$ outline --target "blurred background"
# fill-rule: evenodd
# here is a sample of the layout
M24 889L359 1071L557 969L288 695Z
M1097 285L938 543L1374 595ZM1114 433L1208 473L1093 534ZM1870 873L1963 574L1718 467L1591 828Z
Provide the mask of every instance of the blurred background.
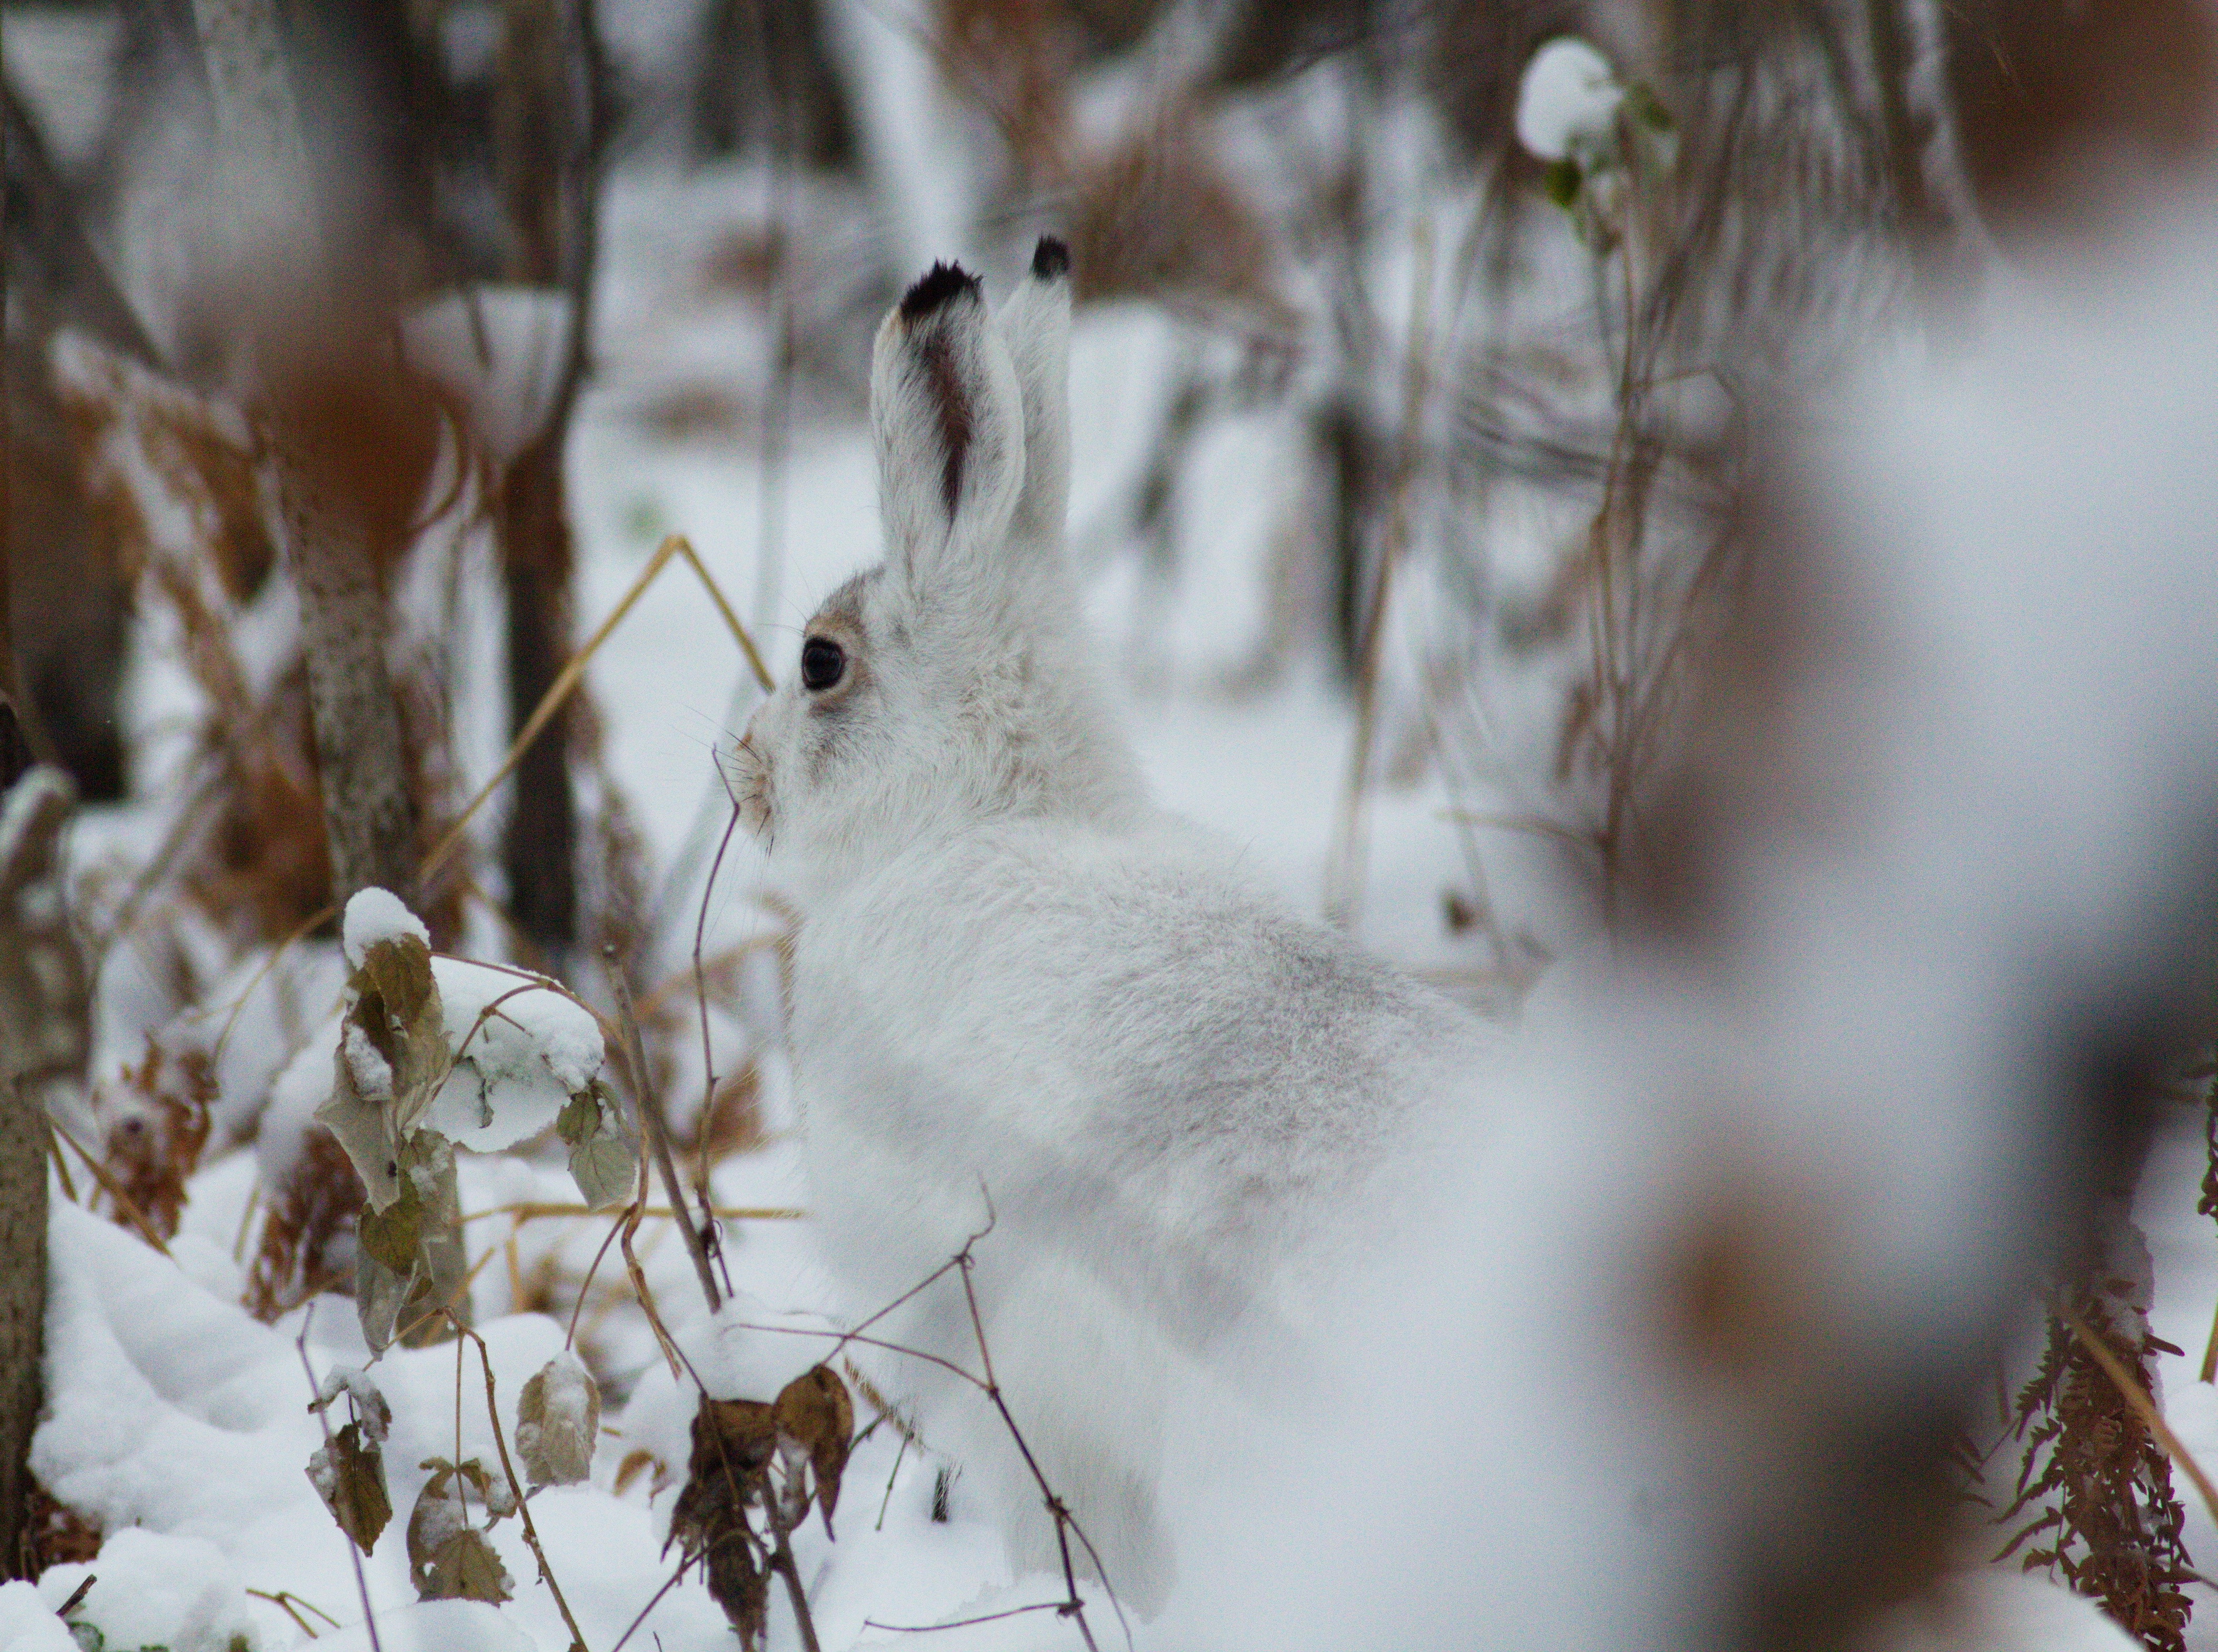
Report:
M274 59L187 0L6 4L6 681L22 749L75 777L68 888L92 980L84 1084L54 1104L94 1209L177 1245L203 1283L276 1323L350 1279L358 1191L292 1066L342 982L332 912L364 882L403 892L444 950L549 972L604 1006L623 977L682 1154L720 1206L796 1205L778 942L794 919L741 832L716 763L762 691L729 616L782 678L815 599L878 552L865 401L870 334L908 281L951 257L1005 291L1043 232L1069 241L1077 284L1070 555L1162 800L1236 836L1291 899L1504 1024L1597 956L1672 984L1572 1001L1572 1049L1644 1018L1675 1028L1591 1093L1656 1111L1675 1165L1754 1126L1777 1150L1713 1177L1625 1169L1620 1191L1668 1190L1650 1236L1679 1266L1656 1291L1762 1466L1687 1543L1717 1559L1704 1622L1761 1645L1846 1645L1929 1581L1964 1519L2091 1599L2147 1646L2186 1647L2218 1531L2143 1414L2165 1360L2191 1383L2217 1278L2206 1171L2209 720L2172 682L2208 678L2214 451L2163 436L2210 417L2190 383L2158 394L2160 364L2209 356L2204 302L2193 249L2218 128L2218 14L2187 0L300 0L267 9ZM614 1405L655 1358L615 1271L585 1284L604 1224L515 1212L573 1197L533 1161L470 1169L463 1208L509 1211L476 1311L591 1309L583 1347ZM2051 321L2122 316L2045 380L2033 434L1917 376ZM2141 757L2102 796L2126 825L2080 841L2049 799L2020 835L1986 833L1992 799L2116 743ZM1683 1117L1657 1098L1685 1049L1722 1049L1770 992L1768 1040ZM1903 1255L1818 1243L1803 1171L1840 1173ZM2148 535L2015 510L2050 485L2172 501ZM797 1241L734 1223L725 1240L781 1307L821 1288ZM1873 974L1936 981L1918 1004L1779 985L1866 945ZM1831 834L1841 911L1781 906L1779 849ZM1961 907L1907 894L1934 863L1856 854L1934 826L1967 868ZM1999 635L1985 693L1888 693ZM2116 1259L2149 1140L2158 1265ZM2109 560L2138 603L2101 612L2043 571ZM1955 1004L1992 1040L1914 1072L1918 1037ZM2097 865L2128 868L2032 939L2010 927L2056 883L2092 888ZM52 1507L49 1559L84 1559L99 1524ZM1911 913L1883 938L1828 927L1846 911ZM2004 452L2061 455L1986 496ZM2218 1403L2197 1398L2179 1431L2218 1450ZM2039 630L2075 668L2059 679L2017 646ZM1776 1077L1829 1064L1822 1106ZM1995 939L1975 969L1948 950L1966 932ZM2138 1410L2092 1343L2142 1384Z

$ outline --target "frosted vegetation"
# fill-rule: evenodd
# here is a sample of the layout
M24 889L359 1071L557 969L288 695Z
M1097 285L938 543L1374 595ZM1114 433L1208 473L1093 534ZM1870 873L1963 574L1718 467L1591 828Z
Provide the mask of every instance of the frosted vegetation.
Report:
M114 700L127 785L77 809L53 884L19 873L44 780L0 811L20 959L0 956L1 1008L74 936L93 986L83 1076L23 1065L55 1123L31 1578L0 1585L5 1652L514 1652L828 1649L1790 1648L2186 1652L2218 1646L2218 1413L2211 991L2217 843L2218 195L2198 152L2154 167L2125 135L2033 183L1995 165L1944 8L1860 3L1849 31L1628 6L1478 8L1351 34L1310 4L1025 33L1059 7L800 5L775 129L686 90L728 6L599 7L623 118L586 197L452 185L442 249L394 302L421 424L356 405L389 667L415 837L398 875L333 901L304 603L276 544L283 482L220 340L270 296L211 195L208 116L152 36L142 108L108 71L108 12L7 9L9 71L61 159L156 359L71 309L36 348L132 611ZM484 90L530 59L498 5L430 8L441 73ZM550 429L562 554L534 563L520 522ZM511 756L536 706L556 779Z

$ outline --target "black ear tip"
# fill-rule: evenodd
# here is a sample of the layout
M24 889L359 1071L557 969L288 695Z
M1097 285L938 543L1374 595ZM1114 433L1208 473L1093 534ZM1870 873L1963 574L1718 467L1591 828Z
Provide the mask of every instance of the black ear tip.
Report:
M1043 236L1038 242L1032 263L1032 273L1036 279L1050 280L1069 275L1071 266L1071 257L1067 244L1055 236Z
M963 294L977 294L979 280L963 270L958 263L935 263L928 272L908 288L900 303L900 312L904 320L914 324L935 312Z

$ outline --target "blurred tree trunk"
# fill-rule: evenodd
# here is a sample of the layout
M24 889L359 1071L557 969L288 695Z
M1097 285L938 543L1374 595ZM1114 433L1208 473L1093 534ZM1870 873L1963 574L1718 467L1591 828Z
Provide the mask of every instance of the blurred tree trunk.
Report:
M703 14L692 137L699 152L709 157L763 150L812 170L849 173L860 164L856 119L838 59L827 46L821 0L711 0Z
M0 1048L0 1580L22 1575L28 1488L28 1455L40 1404L46 1263L46 1135L16 1081L15 1051ZM30 753L15 708L19 696L9 596L9 568L0 567L0 794L9 794L30 766ZM0 545L12 549L14 490L8 466L0 466ZM15 143L13 93L9 95L7 139L12 179ZM0 1005L0 1025L13 1025L15 1017L9 1006ZM7 411L9 451L14 453L14 414ZM13 279L0 287L0 295L12 296ZM0 837L4 837L5 809L0 809ZM0 911L0 926L12 914ZM8 318L0 312L0 333Z
M387 618L369 522L350 494L376 481L361 473L379 460L362 451L363 385L354 374L370 362L349 350L376 331L340 290L308 193L302 139L274 0L195 0L201 43L223 153L245 213L269 203L262 225L276 254L307 247L293 314L325 334L317 339L261 337L262 411L272 439L285 548L300 597L303 641L337 903L374 884L414 903L414 817L402 759L398 710L385 653ZM280 356L307 346L312 358L304 377L274 387L268 375L298 371Z
M1929 282L1943 272L1947 239L1953 227L1928 176L1925 158L1936 134L1930 110L1919 108L1911 95L1911 80L1918 66L1914 31L1900 0L1868 0L1868 24L1887 168L1900 228L1919 275Z
M9 780L0 809L0 1576L26 1572L28 1455L40 1407L47 1226L47 1127L43 1091L48 1081L82 1070L86 1056L88 997L85 974L60 887L56 845L75 801L69 778L58 769L39 765Z
M520 732L567 659L573 559L564 470L571 418L587 361L597 231L597 194L604 95L601 52L591 0L555 6L512 1L507 9L495 119L495 160L511 237L511 279L562 291L569 299L569 328L562 376L543 426L508 465L494 499L494 527L503 565L508 609L508 664L511 734ZM577 873L578 820L568 768L572 719L567 707L553 717L519 764L504 851L510 913L521 931L558 964L579 933Z
M7 667L23 733L45 758L68 769L85 798L112 801L124 789L124 753L115 718L130 597L112 524L92 510L56 388L50 351L56 329L70 325L150 368L160 365L153 347L91 248L72 193L62 178L29 111L10 84L4 86L7 283L12 308L6 336L7 468L9 506L5 536L7 597L25 622L15 634Z

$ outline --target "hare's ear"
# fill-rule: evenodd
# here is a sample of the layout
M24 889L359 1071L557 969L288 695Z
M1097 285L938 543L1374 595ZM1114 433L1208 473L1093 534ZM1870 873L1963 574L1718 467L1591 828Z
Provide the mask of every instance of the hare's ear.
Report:
M1069 352L1071 307L1070 255L1063 241L1044 236L1037 244L1029 271L1001 309L999 324L1013 362L1021 392L1025 434L1025 474L1012 523L1012 532L1058 544L1063 529L1068 502L1069 463Z
M954 265L941 263L913 285L883 324L876 340L871 381L871 417L880 473L881 507L893 561L912 583L926 585L988 572L1001 558L1012 510L1024 483L1024 407L1009 352L988 318L977 279Z

